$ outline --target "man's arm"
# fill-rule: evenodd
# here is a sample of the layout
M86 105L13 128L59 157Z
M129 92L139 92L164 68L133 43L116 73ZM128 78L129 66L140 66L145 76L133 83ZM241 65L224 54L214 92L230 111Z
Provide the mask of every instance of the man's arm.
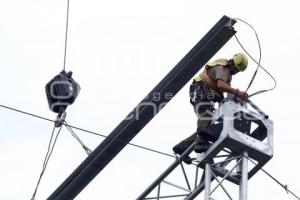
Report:
M225 92L233 94L238 97L242 100L246 100L248 97L247 93L243 91L238 90L240 89L235 89L233 88L229 85L223 80L219 79L218 81L217 79L217 90L221 92Z

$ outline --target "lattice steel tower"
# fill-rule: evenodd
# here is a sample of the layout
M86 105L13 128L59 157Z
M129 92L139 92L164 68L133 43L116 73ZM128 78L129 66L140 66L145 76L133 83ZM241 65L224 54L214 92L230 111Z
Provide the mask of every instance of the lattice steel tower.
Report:
M204 200L209 200L214 199L212 196L217 189L221 188L229 199L234 199L222 184L226 181L239 185L239 200L247 200L247 186L248 180L256 174L262 166L263 166L272 158L273 152L273 123L266 114L259 109L253 102L249 101L242 103L231 100L225 100L220 107L213 115L213 119L211 127L203 130L202 133L213 143L207 152L197 155L193 163L196 167L195 183L193 189L189 181L182 161L184 157L190 154L193 150L195 143L190 146L181 156L176 159L174 163L165 171L137 198L138 200L149 199L183 198L187 200L195 199L204 189ZM165 180L180 164L185 180L186 187ZM166 184L185 192L184 194L161 195L162 184ZM198 180L199 167L203 169L202 178ZM214 180L217 182L214 188L211 187ZM155 195L152 191L156 191ZM151 198L149 194L153 195Z

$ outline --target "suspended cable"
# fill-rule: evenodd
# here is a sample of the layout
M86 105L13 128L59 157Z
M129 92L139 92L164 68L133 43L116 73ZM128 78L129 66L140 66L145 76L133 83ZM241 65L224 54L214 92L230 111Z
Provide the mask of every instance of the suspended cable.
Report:
M69 0L67 2L67 8L66 23L65 38L64 54L63 70L65 71L66 60L67 48L68 34L69 18Z
M245 21L241 19L237 18L234 19L237 20L241 22L242 22L247 25L252 29L255 34L257 40L259 51L259 59L256 70L255 71L247 88L246 91L247 92L251 86L255 78L259 68L261 61L262 56L261 55L262 51L261 50L261 46L259 38L257 33L255 29L252 25ZM235 33L235 36L236 40L240 43L238 38L237 37ZM243 48L245 52L247 52L248 55L249 53ZM252 58L253 60L253 57Z
M3 105L0 104L0 107L17 112L21 113L25 115L29 115L29 116L41 119L46 121L55 122L55 120L49 119L38 115L23 111L18 109ZM170 157L175 158L176 158L176 156L169 154L156 150L142 146L136 144L130 143L127 144L136 147L142 149L155 153ZM66 125L74 129L78 130L95 135L105 138L107 137L106 135L100 134L96 132L88 130L78 127L69 124L65 124L64 122L65 127Z
M299 200L300 200L300 198L294 193L289 189L288 190L288 185L285 185L283 184L277 179L265 170L262 168L259 169L264 172L267 175L274 181L279 185L289 194L289 193L293 195L293 196ZM255 165L257 166L257 162L256 164L252 159L247 156L243 155L244 156L251 162Z
M40 182L41 178L43 175L51 155L54 147L53 145L50 152L50 154L48 152L50 148L50 144L52 140L55 128L54 128L52 133L51 136L49 144L47 153L44 161L43 168L43 169L40 176L34 193L32 197L32 200L34 200L35 195ZM19 110L11 107L5 106L0 104L0 107L17 112L27 115L44 120L52 122L56 122L53 120L34 114ZM262 168L259 169L262 171L271 178L289 193L299 200L300 200L300 198L293 192L289 189L287 185L285 185L280 182L269 173L265 170ZM172 155L159 151L145 147L131 143L127 143L130 145L139 148L149 151L159 154L174 158L177 158L177 156ZM81 131L92 134L102 137L107 137L107 136L91 131L71 125L65 123L64 125ZM61 126L57 135L55 139L54 144L55 145L58 135L61 129ZM253 164L258 165L248 157L247 157ZM49 155L47 158L48 153Z
M51 134L50 140L48 146L47 152L44 159L43 164L42 170L38 179L38 181L33 194L31 200L34 200L39 186L41 180L47 167L49 160L51 156L56 143L58 137L61 130L61 126L59 129L52 144L52 141L55 134L54 134L56 129L55 124Z
M88 155L90 155L92 152L83 142L73 130L68 124L65 120L65 126L67 129L72 135L80 144L87 154Z
M156 150L149 148L139 145L132 143L127 143L128 145L138 148L148 151L159 154L170 157L175 158L176 158L176 156L166 153ZM71 125L67 125L68 126L75 129L88 133L99 136L104 138L108 137L106 135L100 134L93 131L91 131L81 128ZM64 124L65 125L66 127L66 124Z
M139 145L132 143L127 143L128 145L138 148L148 151L159 154L170 157L175 158L176 158L176 156L166 153L156 150L149 148ZM93 131L91 131L81 128L71 125L67 124L63 124L66 126L68 126L75 129L88 133L99 136L104 138L108 137L106 135L100 134Z
M8 106L2 105L0 103L0 107L10 110L21 113L27 115L37 118L47 121L51 122L55 122L55 120L54 120L40 116L33 114L28 112L22 111L18 109L13 108Z
M257 67L254 73L246 90L246 92L248 91L252 84L257 74L259 68L263 69L273 80L274 81L274 85L272 88L258 91L253 93L254 94L249 95L249 98L258 94L259 94L270 91L276 88L277 84L276 79L260 64L261 62L261 46L259 38L257 33L253 26L247 22L243 20L238 18L234 18L234 19L244 23L250 27L254 32L257 40L259 51L259 59L257 62L254 58L246 49L242 44L238 38L236 34L235 33L235 38L238 43L240 46L245 52L257 65Z

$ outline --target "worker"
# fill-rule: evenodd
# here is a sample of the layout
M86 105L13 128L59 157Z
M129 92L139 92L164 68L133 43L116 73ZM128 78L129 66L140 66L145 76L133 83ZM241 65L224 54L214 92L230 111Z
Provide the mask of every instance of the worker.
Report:
M197 132L192 135L173 147L173 151L177 154L181 155L194 141L197 141L194 150L197 154L198 153L206 152L210 146L209 142L200 134L201 129L209 127L211 121L211 117L214 110L214 106L216 102L221 102L224 98L223 94L224 92L233 94L238 98L245 101L248 97L247 93L238 89L236 89L230 86L230 83L233 75L246 70L248 63L248 59L243 53L239 53L234 55L231 59L218 59L212 62L208 63L205 67L204 71L193 79L193 82L190 87L190 101L198 118L197 123ZM189 156L185 156L182 160L188 164L192 164L192 160Z

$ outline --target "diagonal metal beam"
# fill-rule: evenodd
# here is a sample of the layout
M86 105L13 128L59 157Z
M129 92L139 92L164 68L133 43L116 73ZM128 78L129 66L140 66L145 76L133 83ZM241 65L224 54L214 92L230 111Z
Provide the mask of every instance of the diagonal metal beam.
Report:
M178 185L165 180L161 181L166 184L174 187L185 191L190 193L192 191L189 189L187 189L183 187Z
M73 172L54 192L48 199L51 200L59 200L74 199L93 179L104 168L151 120L180 90L210 59L235 33L234 29L231 27L236 21L224 15L216 24L187 54L158 84L129 114L112 132ZM159 94L161 98L158 101L155 94Z
M187 185L189 190L191 190L191 188L186 172L184 167L182 163L183 162L180 163L183 174Z
M159 184L182 162L182 158L183 158L188 155L192 152L196 143L195 141L185 152L170 165L155 181L137 198L137 200L141 200L145 199L158 184Z
M230 177L230 175L232 172L239 164L242 160L241 158L238 162L237 160L237 163L233 166L231 170L227 172L227 174L223 177L221 181L218 182L217 186L215 186L215 187L210 193L210 194L214 193L215 190L222 184L224 180L226 180L229 175Z
M164 196L160 196L161 199L166 198L170 198L185 197L189 195L187 194L184 194L180 195L172 195ZM146 200L157 199L157 197L148 197L146 198L144 199Z
M230 200L234 200L233 199L230 195L229 193L225 188L222 183L221 184L216 175L216 173L215 175L213 171L211 171L212 174L214 178L220 185L223 190L229 198Z

